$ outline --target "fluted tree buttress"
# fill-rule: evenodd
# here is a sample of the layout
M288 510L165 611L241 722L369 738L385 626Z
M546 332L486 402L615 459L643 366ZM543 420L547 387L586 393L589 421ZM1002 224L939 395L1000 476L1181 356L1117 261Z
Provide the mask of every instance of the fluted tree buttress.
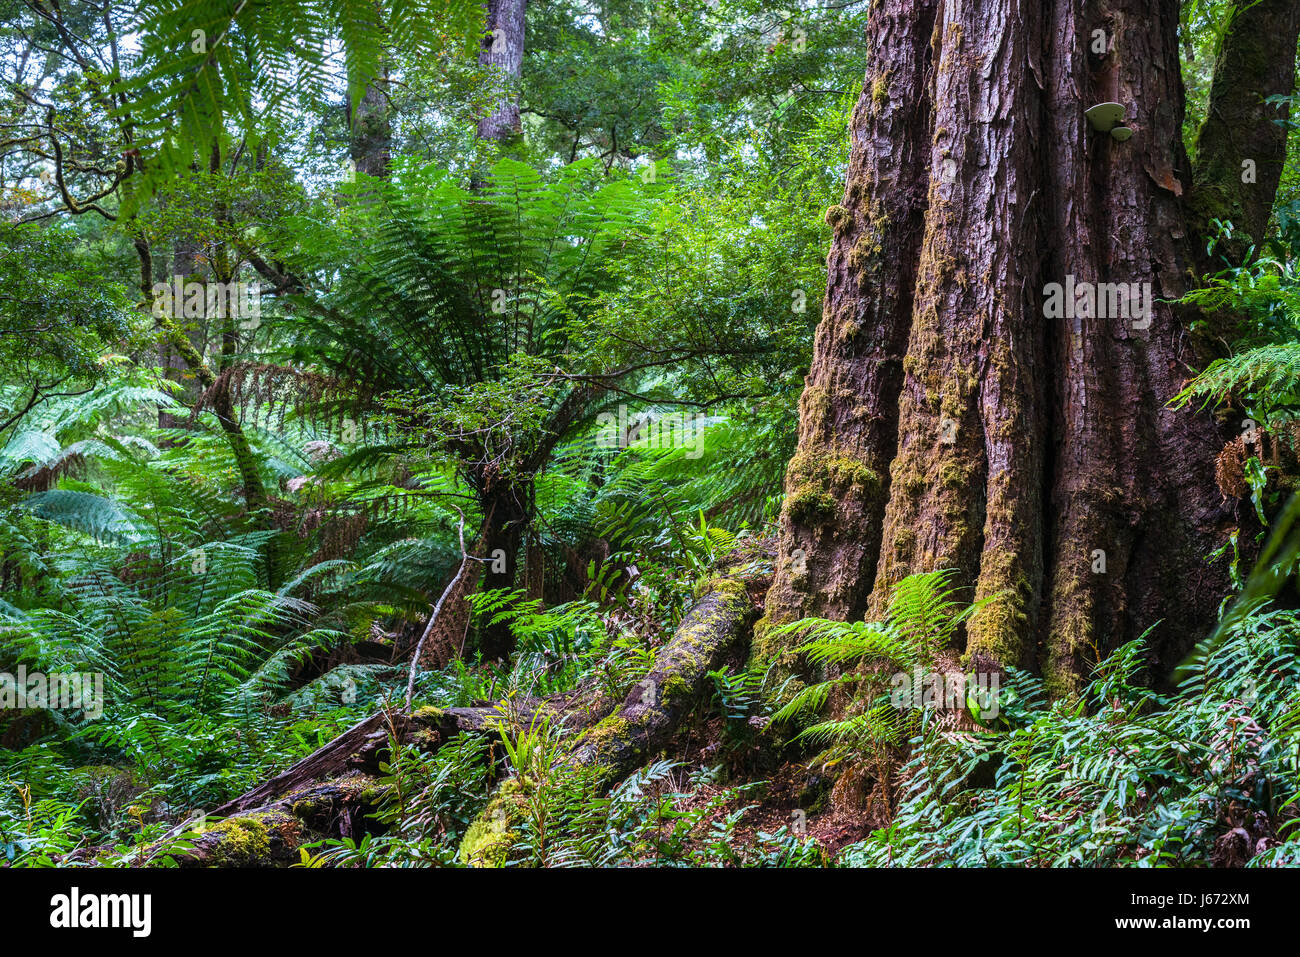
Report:
M846 620L882 613L890 587L909 574L949 568L981 605L964 630L965 653L1042 672L1055 694L1075 689L1101 655L1151 629L1151 673L1158 681L1211 625L1229 584L1226 560L1206 560L1248 516L1215 482L1215 462L1235 427L1195 408L1169 405L1185 382L1212 358L1214 343L1191 328L1196 312L1177 303L1212 265L1203 252L1211 220L1233 219L1243 236L1263 237L1284 157L1283 107L1258 91L1292 89L1299 14L1292 3L1240 4L1216 62L1209 111L1191 159L1183 146L1184 94L1178 55L1179 4L1170 0L881 0L871 14L864 44L867 74L852 120L851 153L844 199L826 212L833 231L826 298L801 403L798 448L787 470L777 572L754 643L759 661L790 661L798 640L774 635L772 626L809 616ZM1265 174L1242 181L1245 160Z

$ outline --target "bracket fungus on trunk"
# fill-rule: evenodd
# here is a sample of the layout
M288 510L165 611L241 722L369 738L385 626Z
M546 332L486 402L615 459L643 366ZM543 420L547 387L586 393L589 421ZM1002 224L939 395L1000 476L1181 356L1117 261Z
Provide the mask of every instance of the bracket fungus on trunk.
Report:
M1085 111L1085 117L1093 130L1110 134L1113 139L1119 142L1123 142L1129 139L1133 134L1133 129L1125 125L1125 117L1126 109L1122 104L1115 102L1105 102L1094 105Z

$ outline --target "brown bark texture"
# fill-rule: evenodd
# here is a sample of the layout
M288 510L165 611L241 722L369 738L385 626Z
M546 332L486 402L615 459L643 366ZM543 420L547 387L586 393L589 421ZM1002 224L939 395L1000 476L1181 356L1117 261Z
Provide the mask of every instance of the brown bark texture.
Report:
M1215 483L1215 459L1230 436L1211 414L1167 405L1209 356L1189 328L1192 310L1173 304L1196 282L1204 209L1195 196L1222 186L1251 236L1264 234L1285 146L1266 96L1294 86L1297 7L1267 1L1239 15L1218 59L1210 115L1199 137L1196 185L1181 137L1185 103L1177 48L1179 5L1175 0L880 0L868 20L869 66L852 123L852 149L844 200L827 213L833 232L827 293L801 406L798 450L787 470L777 575L754 641L759 660L795 662L797 646L772 636L772 627L804 616L849 620L882 612L891 587L907 574L953 568L968 597L986 600L964 630L965 651L1044 673L1054 694L1075 691L1100 656L1150 629L1151 670L1158 681L1210 627L1228 585L1226 562L1206 562L1239 522L1239 503L1225 499ZM1243 157L1272 172L1239 191ZM1090 108L1111 101L1124 107L1123 120L1100 118Z
M486 30L479 56L479 64L493 68L500 88L498 98L488 113L479 120L477 134L481 140L502 141L521 135L520 109L513 88L521 76L523 62L526 0L488 0Z

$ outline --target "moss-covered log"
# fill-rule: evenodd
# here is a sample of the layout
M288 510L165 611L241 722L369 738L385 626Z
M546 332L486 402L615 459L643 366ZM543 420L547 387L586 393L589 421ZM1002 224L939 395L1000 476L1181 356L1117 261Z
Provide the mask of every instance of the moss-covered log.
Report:
M686 616L670 642L661 649L647 677L635 685L619 708L580 736L571 754L571 764L600 767L602 778L611 783L628 774L665 745L685 717L690 714L709 685L708 673L719 667L724 657L747 638L757 612L742 581L734 579L713 580L707 593Z
M282 867L300 861L300 847L322 838L357 837L373 829L366 821L378 809L387 790L378 783L379 763L386 760L393 740L431 753L460 733L496 734L502 719L526 723L549 703L539 699L511 700L509 716L495 705L446 709L420 708L411 713L381 712L368 717L285 771L206 815L215 822L203 825L191 848L179 854L171 850L173 838L187 825L179 825L144 858L152 861L167 853L182 866Z
M710 672L718 668L729 653L745 644L759 612L742 579L722 578L713 580L665 646L658 653L648 676L638 682L614 711L578 736L566 759L569 766L588 769L600 784L609 787L642 765L665 746L707 692ZM504 863L513 840L513 828L526 797L518 780L506 780L467 832L461 846L461 861L476 866L496 866Z
M248 810L209 825L202 825L189 850L179 854L167 852L165 841L158 850L169 853L181 867L285 867L301 860L300 848L323 837L355 837L367 832L366 819L379 808L386 789L368 775L352 774L295 790L265 807Z
M285 866L299 860L299 848L315 839L364 834L364 819L376 809L384 794L375 777L393 739L432 751L462 732L494 733L505 715L498 707L424 708L409 714L383 711L364 720L290 768L211 813L224 819L202 831L191 852L177 859L188 866ZM726 656L745 642L759 610L742 580L715 578L656 658L655 665L612 712L578 735L566 761L572 766L591 768L602 783L613 784L663 748L708 690L708 673L720 666ZM508 848L512 811L520 802L517 783L507 780L467 834L462 851L467 864L501 863L501 848ZM553 700L511 701L511 721L526 723L542 709L553 711L569 728L581 728L591 719L582 708L561 715L557 709L573 703L574 694Z
M214 816L226 817L269 805L279 797L312 783L336 776L348 771L377 772L379 761L385 758L391 737L404 744L414 743L427 751L433 751L458 734L464 732L490 732L503 715L496 707L484 706L452 709L420 708L409 714L398 712L379 712L365 719L286 770L213 811ZM512 702L516 713L521 709L526 713L541 705L535 702Z

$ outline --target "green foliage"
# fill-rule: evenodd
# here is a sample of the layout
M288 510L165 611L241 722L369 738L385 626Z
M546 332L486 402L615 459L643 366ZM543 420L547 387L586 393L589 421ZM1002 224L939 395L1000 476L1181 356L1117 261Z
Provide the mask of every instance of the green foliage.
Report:
M285 120L292 116L296 92L315 89L322 96L332 83L333 44L340 40L348 93L355 103L382 71L390 42L411 57L463 56L476 46L470 36L481 29L481 7L468 0L428 0L424 2L378 3L373 0L294 0L272 3L164 0L143 7L144 18L136 24L141 52L129 75L108 76L121 105L116 112L137 130L137 144L158 149L162 162L158 171L168 173L188 165L196 155L203 158L229 122L239 123L247 132L264 131L266 117Z
M1196 864L1226 853L1222 835L1246 824L1267 849L1256 858L1253 845L1241 857L1258 865L1293 857L1292 833L1296 773L1294 733L1297 621L1293 612L1273 611L1235 627L1229 639L1189 674L1176 696L1163 696L1135 683L1143 658L1139 641L1123 646L1101 663L1084 698L1043 706L1041 683L1026 674L1013 674L1009 688L1024 704L1010 733L926 734L916 739L911 760L902 768L902 796L893 823L843 853L849 865L930 866L1159 866ZM1279 835L1267 821L1283 821Z
M0 366L6 371L0 394L0 431L34 399L45 393L66 393L103 379L113 360L102 352L134 334L128 315L125 289L120 284L104 281L96 265L78 254L76 233L71 229L54 227L38 231L8 223L0 223L0 287L7 291L0 299Z
M891 824L843 851L843 862L852 866L1184 866L1202 864L1266 866L1298 860L1297 805L1300 655L1300 618L1294 610L1267 605L1294 573L1300 547L1291 528L1300 509L1294 502L1286 510L1240 598L1215 631L1179 669L1177 692L1165 695L1138 682L1145 665L1144 638L1119 647L1098 665L1083 696L1046 703L1041 680L1014 670L999 697L1003 731L978 729L956 734L928 725L910 740L911 756L901 770L900 799Z
M502 160L492 170L488 188L475 192L463 189L440 171L412 166L399 171L393 186L370 185L379 195L336 230L326 231L304 221L294 229L301 270L339 275L327 296L309 303L302 317L298 360L350 384L354 406L378 436L371 443L379 452L424 457L434 454L484 495L490 471L526 483L544 468L556 444L588 420L601 405L603 390L581 382L557 367L558 362L582 364L574 342L609 278L609 265L635 224L646 199L628 182L597 183L592 164L573 164L551 183L520 163ZM358 232L366 236L365 256L356 256Z
M1290 421L1300 412L1300 397L1296 389L1298 364L1297 341L1300 336L1300 283L1297 279L1297 264L1290 251L1300 234L1295 223L1274 243L1275 251L1254 254L1245 265L1226 268L1183 298L1211 315L1229 313L1244 316L1243 336L1232 354L1214 361L1181 391L1173 403L1181 406L1200 399L1205 405L1234 403L1265 427ZM1231 236L1232 225L1219 224L1224 235Z
M517 642L512 664L499 689L501 693L541 697L570 690L590 667L593 659L602 659L607 649L607 632L597 604L586 601L577 601L545 608L541 599L525 600L519 592L487 591L470 597L474 614L494 622L508 622Z
M1283 510L1262 561L1166 695L1141 688L1142 645L1116 650L1081 699L1047 705L1036 679L1014 672L998 694L999 718L894 706L892 677L947 666L970 611L944 572L906 578L881 622L795 621L779 633L802 638L798 676L780 686L738 654L710 674L713 695L665 750L613 788L568 761L576 722L628 697L709 581L722 571L759 581L771 572L783 474L797 443L799 399L826 284L827 207L841 199L871 3L774 9L762 0L565 0L529 5L523 76L515 83L480 65L484 5L478 0L163 1L138 6L14 4L0 34L4 80L0 249L0 668L102 674L106 712L31 708L0 719L0 864L44 866L76 859L134 866L192 810L212 807L259 783L404 695L409 656L465 547L483 560L494 507L509 509L510 583L474 577L464 658L416 675L416 704L433 708L501 706L498 735L461 735L432 754L391 738L365 831L306 848L302 866L819 866L827 864L1297 863L1295 614L1285 604L1296 561L1298 504ZM1232 353L1205 370L1175 399L1250 418L1281 439L1299 414L1295 249L1300 237L1294 109L1289 157L1269 239L1187 296ZM791 770L809 761L876 780L894 821L834 860L789 822ZM151 284L171 277L262 282L261 316L188 316L171 326L148 310ZM1200 0L1181 6L1189 143L1205 111L1213 60L1236 3ZM376 106L388 175L341 175L357 151L361 100ZM475 123L504 91L519 98L524 135L500 144L476 140ZM1281 501L1281 466L1256 455L1244 473L1261 520ZM506 661L481 661L474 634L505 625L516 641ZM661 444L661 427L688 413L702 428Z
M978 607L957 602L952 572L941 571L907 576L893 588L888 614L883 621L846 623L822 619L803 619L778 628L774 635L803 635L800 653L812 666L833 671L838 676L803 687L773 715L774 723L805 721L821 714L833 696L848 698L841 715L816 722L800 731L796 738L823 749L815 759L827 765L879 755L881 747L901 747L925 720L923 710L898 707L887 692L892 675L930 669L957 629Z

